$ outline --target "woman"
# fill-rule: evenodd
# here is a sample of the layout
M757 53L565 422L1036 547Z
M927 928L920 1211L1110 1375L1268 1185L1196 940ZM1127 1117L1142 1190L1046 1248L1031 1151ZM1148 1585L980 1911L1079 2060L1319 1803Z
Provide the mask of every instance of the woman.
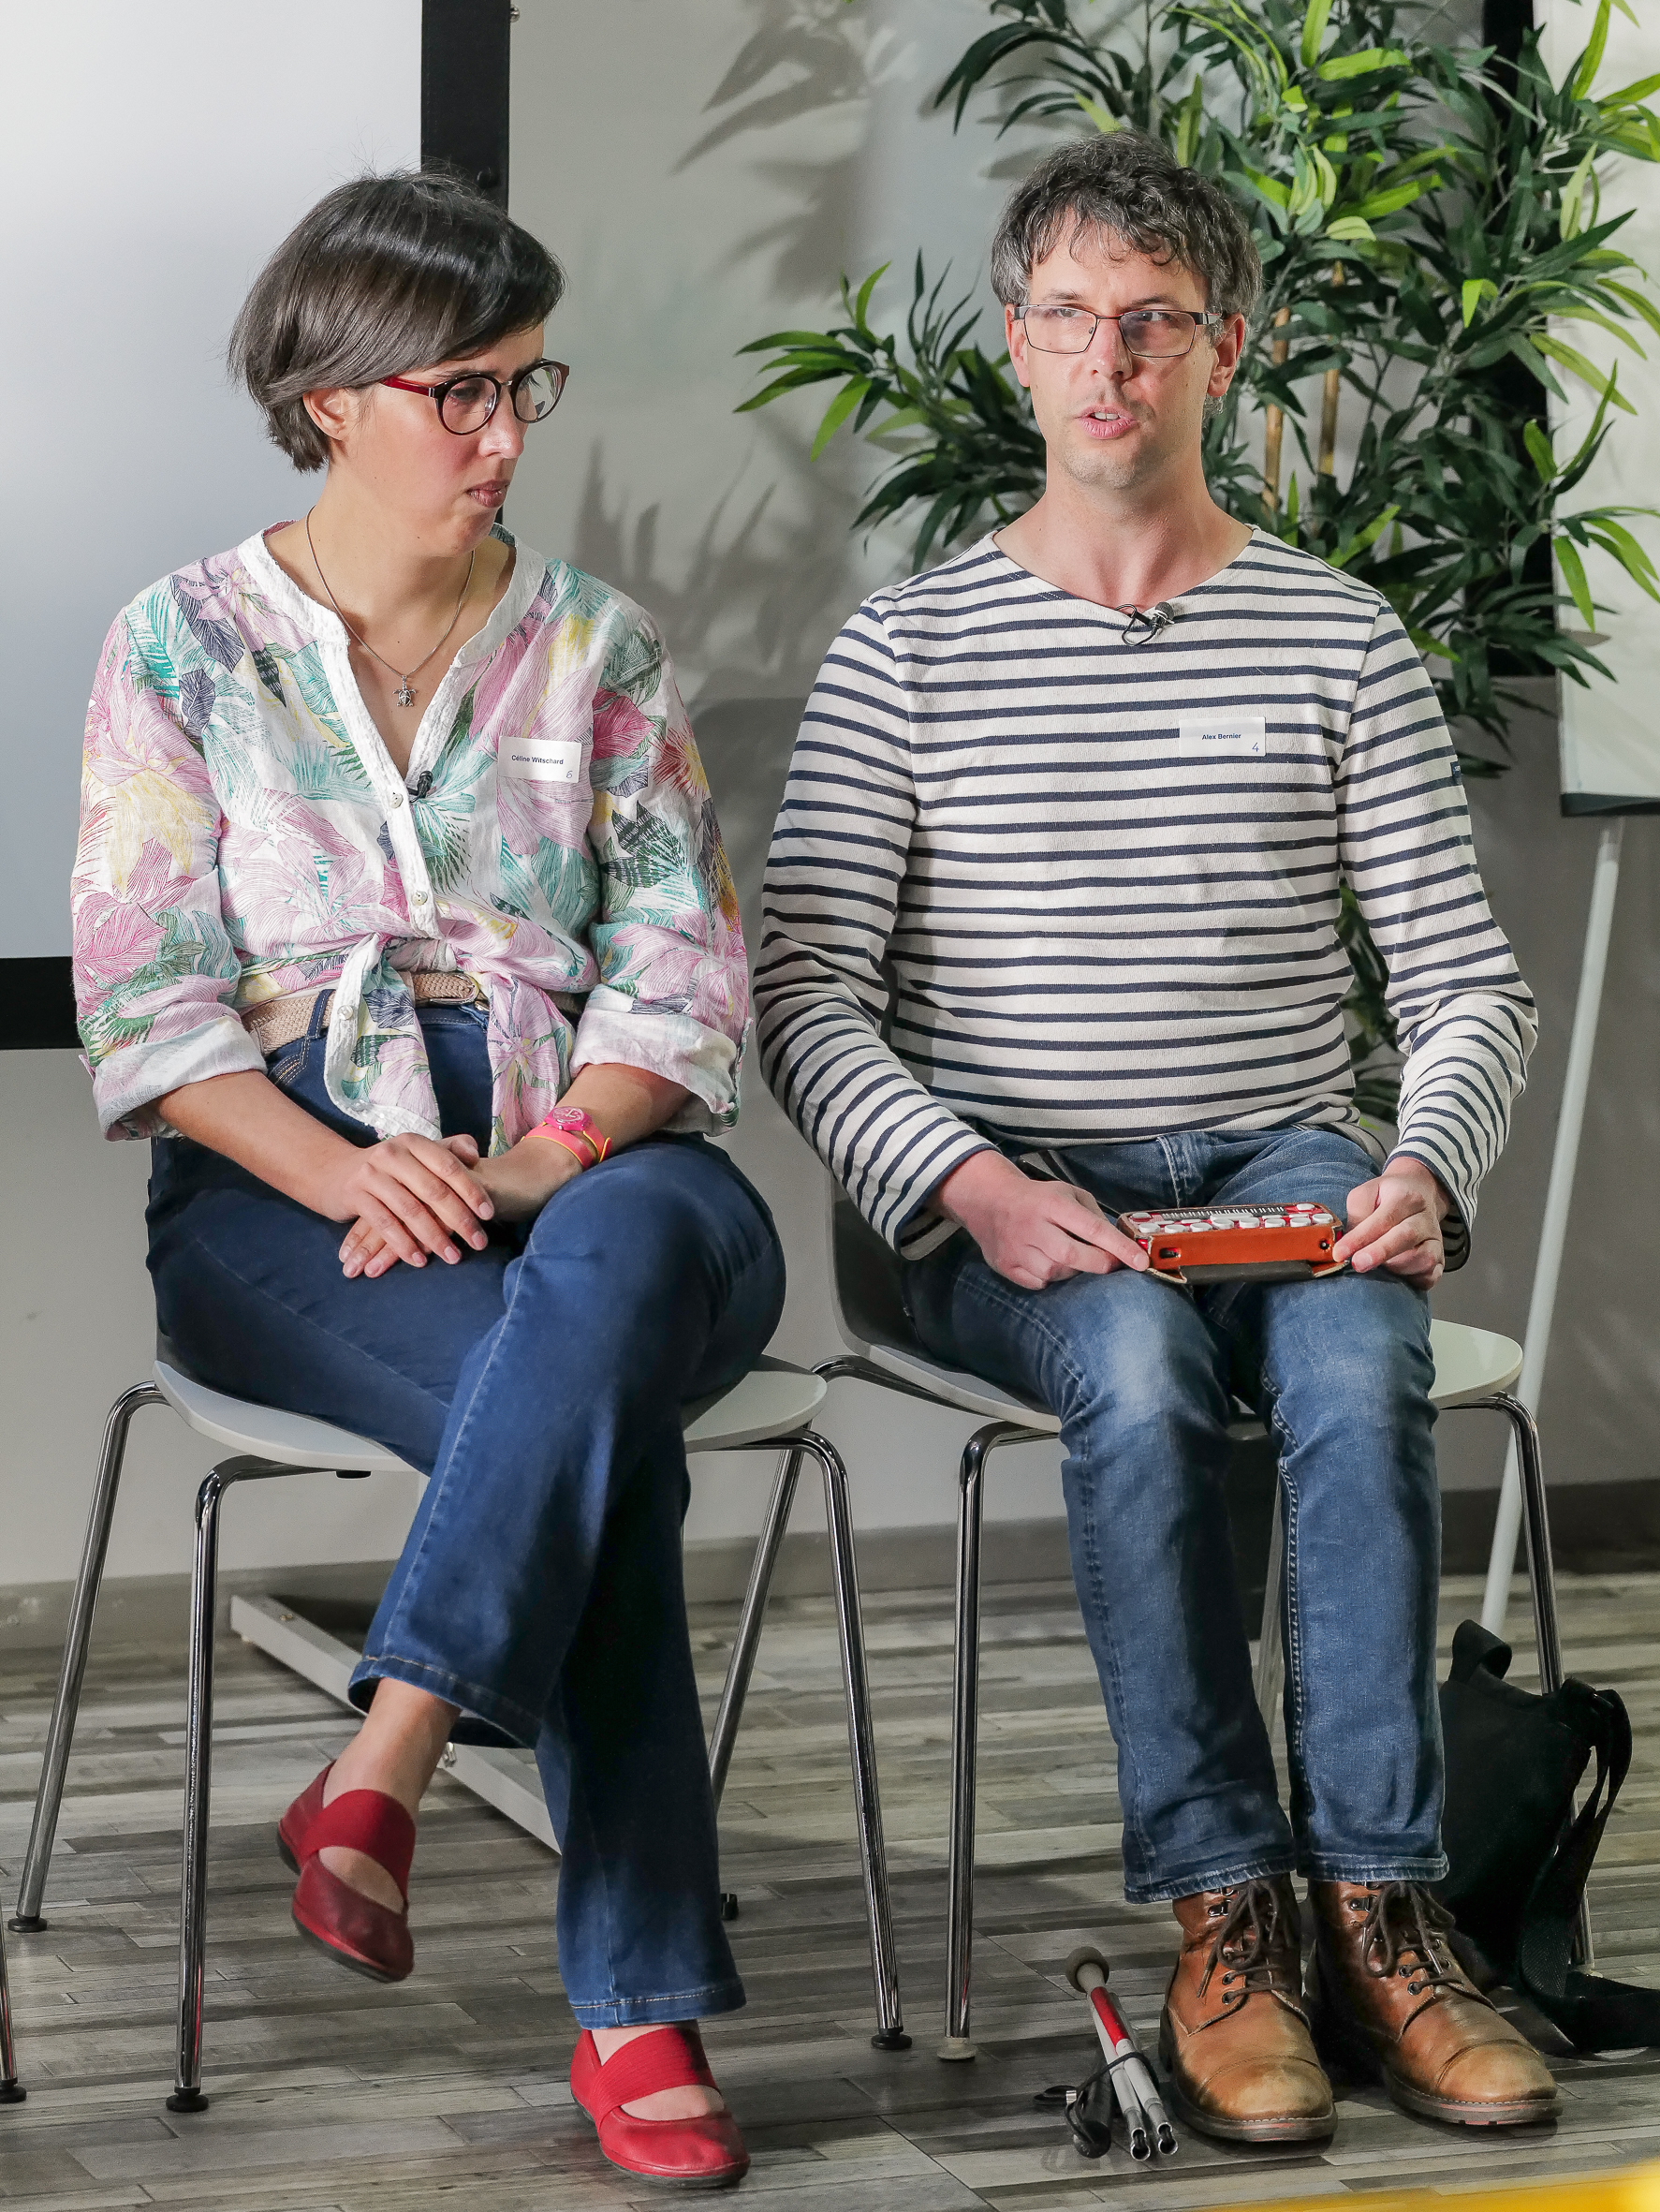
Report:
M678 1407L745 1373L777 1324L784 1264L767 1207L707 1134L732 1126L749 1002L738 907L694 743L661 641L633 603L495 525L529 428L551 412L567 374L542 345L564 279L545 249L466 184L430 173L361 178L324 199L261 273L237 323L230 358L292 462L328 474L310 514L169 577L136 599L110 632L89 715L74 904L80 1020L107 1134L154 1138L149 1253L161 1325L204 1381L375 1436L432 1477L351 1686L364 1726L281 1821L300 1930L360 1972L396 1981L413 1965L405 1903L415 1812L447 1740L534 1743L563 1857L557 1919L563 1979L580 2027L572 2084L614 2163L660 2178L736 2181L748 2159L704 2062L696 2019L744 2001L720 1920L714 1824L684 1611L679 1532L688 1491Z

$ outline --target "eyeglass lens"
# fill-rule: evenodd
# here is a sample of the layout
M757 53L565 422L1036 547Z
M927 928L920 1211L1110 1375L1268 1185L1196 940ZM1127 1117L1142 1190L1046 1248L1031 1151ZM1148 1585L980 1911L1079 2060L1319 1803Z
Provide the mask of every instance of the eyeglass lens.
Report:
M1098 317L1083 308L1063 307L1028 307L1024 316L1030 342L1040 350L1067 353L1087 351L1098 321L1116 320L1125 347L1133 355L1144 358L1174 358L1191 351L1199 318L1189 311L1156 309L1128 312L1118 317Z
M492 414L500 386L494 378L482 375L465 377L451 385L444 395L440 410L444 425L454 434L466 435L481 429ZM563 388L563 378L553 364L538 364L518 384L513 406L520 420L527 424L541 420L553 410Z

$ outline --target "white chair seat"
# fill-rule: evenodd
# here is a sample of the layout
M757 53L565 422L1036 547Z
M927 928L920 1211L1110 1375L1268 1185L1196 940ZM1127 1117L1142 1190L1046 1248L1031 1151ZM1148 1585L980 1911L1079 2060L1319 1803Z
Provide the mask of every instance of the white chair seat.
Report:
M389 1448L312 1417L236 1399L191 1379L158 1356L154 1367L155 1385L190 1428L216 1443L286 1466L331 1468L342 1473L417 1472ZM826 1396L827 1385L818 1377L765 1361L727 1391L686 1408L685 1441L689 1453L729 1448L795 1433L807 1425Z
M1508 1389L1520 1374L1522 1348L1507 1337L1462 1324L1432 1320L1431 1349L1436 1370L1431 1396L1437 1407L1449 1407ZM1051 1413L972 1375L931 1362L923 1354L891 1345L873 1345L863 1351L872 1364L978 1418L1015 1421L1039 1434L1058 1435L1061 1423ZM1263 1434L1261 1423L1244 1417L1231 1423L1229 1434L1241 1439Z

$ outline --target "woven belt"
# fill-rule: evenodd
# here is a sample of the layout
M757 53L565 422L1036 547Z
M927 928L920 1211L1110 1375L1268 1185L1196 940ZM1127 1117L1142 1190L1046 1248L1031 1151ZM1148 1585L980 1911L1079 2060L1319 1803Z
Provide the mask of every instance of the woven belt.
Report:
M243 1026L265 1056L307 1034L317 1000L331 1001L333 986L286 994L247 1010L242 1016ZM473 976L451 970L406 972L404 980L417 1005L438 1003L484 1003L485 994Z

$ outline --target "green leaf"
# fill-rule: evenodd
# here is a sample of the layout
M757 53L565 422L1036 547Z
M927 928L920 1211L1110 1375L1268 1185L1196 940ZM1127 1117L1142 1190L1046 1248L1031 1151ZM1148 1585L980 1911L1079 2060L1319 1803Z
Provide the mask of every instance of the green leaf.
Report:
M1369 549L1400 511L1398 504L1388 507L1362 530L1328 556L1330 567L1342 568L1358 555Z
M1372 73L1381 69L1410 66L1411 56L1401 49L1374 47L1345 55L1334 56L1320 66L1317 74L1324 81L1338 81Z
M1331 0L1309 0L1302 26L1300 52L1304 68L1313 68L1316 63L1330 12Z
M870 388L870 378L860 377L851 380L831 403L821 421L811 449L810 459L816 461L834 435Z
M1536 332L1532 335L1532 344L1539 353L1559 363L1629 414L1636 416L1637 408L1614 388L1613 374L1601 372L1586 357L1554 338Z
M1462 288L1462 309L1464 327L1469 327L1483 298L1498 298L1498 289L1491 280L1484 277L1465 280Z
M1342 243L1376 243L1375 234L1369 224L1362 218L1351 214L1339 217L1328 224L1325 235Z
M1549 485L1557 474L1553 449L1550 439L1536 420L1531 420L1524 426L1523 436L1527 450L1542 481Z
M866 326L866 313L871 298L877 284L891 264L888 261L869 274L862 284L854 304L854 321L862 332Z
M1646 100L1660 88L1660 73L1656 73L1610 94L1603 96L1599 103L1606 113L1615 109L1638 104Z
M1660 313L1653 304L1631 288L1605 278L1600 286L1603 292L1621 302L1646 323L1656 334L1660 334Z
M1563 89L1569 99L1577 101L1586 96L1600 66L1607 43L1611 0L1601 0L1590 39Z
M1080 92L1075 92L1074 97L1078 105L1101 135L1112 135L1122 127L1121 120L1112 114L1101 102Z
M1585 155L1564 189L1559 218L1559 235L1565 242L1575 236L1582 227L1584 192L1598 149L1593 146Z
M1243 173L1250 183L1266 201L1283 211L1288 210L1291 196L1289 187L1252 167L1244 167Z
M1558 536L1552 542L1557 562L1575 603L1587 629L1595 629L1594 610L1581 560L1578 552L1567 538Z

